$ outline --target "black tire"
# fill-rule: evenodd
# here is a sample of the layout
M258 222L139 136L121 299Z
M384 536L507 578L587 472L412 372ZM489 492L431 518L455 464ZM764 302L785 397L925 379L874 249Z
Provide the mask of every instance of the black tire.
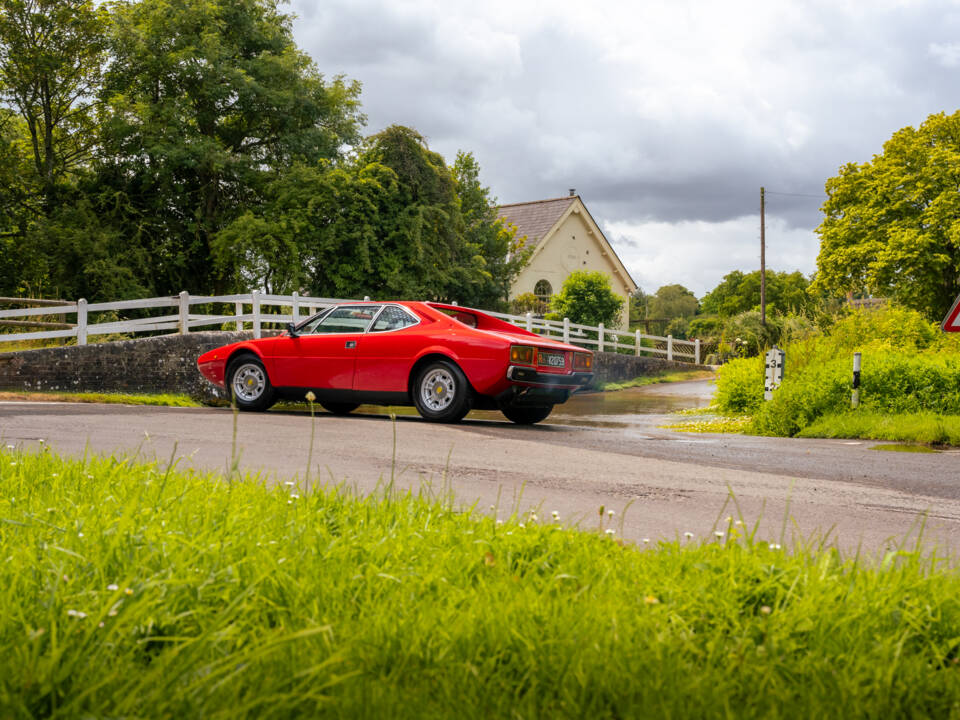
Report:
M242 355L232 360L228 366L226 388L229 396L239 410L248 411L265 411L275 403L275 393L266 371L261 361L253 355Z
M472 398L472 391L466 377L456 364L445 360L437 360L426 365L419 371L412 386L413 401L420 415L426 420L433 422L457 423L471 410Z
M542 407L505 406L501 407L501 411L507 419L517 424L529 425L537 423L547 418L551 412L554 406L550 405Z
M333 415L347 415L359 407L359 403L333 402L320 402L321 407L322 407Z

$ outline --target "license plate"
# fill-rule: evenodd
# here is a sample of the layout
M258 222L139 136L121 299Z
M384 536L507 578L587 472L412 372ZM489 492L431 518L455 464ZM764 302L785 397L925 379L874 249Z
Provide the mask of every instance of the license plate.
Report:
M543 366L563 368L565 365L564 353L553 353L539 352L538 364Z

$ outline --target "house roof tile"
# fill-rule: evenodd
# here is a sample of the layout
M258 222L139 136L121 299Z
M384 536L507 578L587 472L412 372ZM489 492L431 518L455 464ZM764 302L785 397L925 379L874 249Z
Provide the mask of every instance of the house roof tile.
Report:
M497 208L498 216L517 226L516 238L520 238L526 236L532 245L536 244L556 223L573 202L577 200L577 195L559 198L529 202L502 205Z

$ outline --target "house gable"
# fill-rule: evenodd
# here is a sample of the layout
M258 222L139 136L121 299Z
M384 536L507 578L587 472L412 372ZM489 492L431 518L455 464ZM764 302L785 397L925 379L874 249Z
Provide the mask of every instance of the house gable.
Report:
M601 271L610 278L613 291L625 297L636 290L637 286L578 195L564 198L502 206L498 210L498 215L507 222L516 226L518 238L526 236L533 247L531 259L515 280L510 293L511 298L534 291L540 281L549 283L551 293L557 293L570 273L579 270Z

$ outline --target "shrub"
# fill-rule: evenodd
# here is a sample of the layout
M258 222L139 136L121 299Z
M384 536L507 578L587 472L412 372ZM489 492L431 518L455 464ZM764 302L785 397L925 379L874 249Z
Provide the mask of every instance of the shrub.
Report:
M960 343L957 338L947 337L918 313L896 307L879 311L846 312L820 335L809 335L809 326L797 329L798 339L785 344L786 362L783 384L770 401L763 402L763 361L760 357L734 360L721 368L714 401L721 411L730 414L754 413L752 431L766 435L793 436L826 415L850 411L853 351L862 351L861 404L865 412L898 414L931 412L942 414L960 414Z

